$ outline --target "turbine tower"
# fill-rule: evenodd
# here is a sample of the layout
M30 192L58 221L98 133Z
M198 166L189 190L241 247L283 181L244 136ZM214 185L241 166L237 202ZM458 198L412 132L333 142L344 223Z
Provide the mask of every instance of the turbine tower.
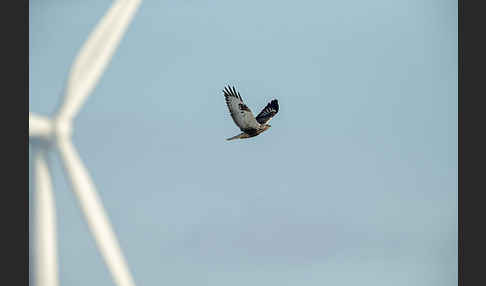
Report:
M52 191L52 186L46 157L49 149L58 149L66 174L71 182L73 191L79 203L85 219L114 281L117 286L136 286L124 258L116 237L93 183L76 150L71 140L72 128L72 122L85 101L92 91L102 75L135 13L142 0L116 0L94 29L82 47L71 68L68 79L64 97L59 108L51 118L29 113L29 140L35 149L34 157L35 189L35 246L35 278L36 286L55 286L59 285L58 274L55 200Z

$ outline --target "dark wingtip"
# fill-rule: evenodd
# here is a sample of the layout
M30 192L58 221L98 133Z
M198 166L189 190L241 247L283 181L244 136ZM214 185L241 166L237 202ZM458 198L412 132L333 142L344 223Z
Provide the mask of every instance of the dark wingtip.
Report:
M241 101L241 96L234 86L228 84L224 87L223 92L225 96L233 96L239 98Z
M223 92L225 96L227 96L231 95L230 89L228 84L227 86L224 87Z
M270 104L271 104L271 105L276 111L277 113L279 109L278 101L277 99L273 99Z

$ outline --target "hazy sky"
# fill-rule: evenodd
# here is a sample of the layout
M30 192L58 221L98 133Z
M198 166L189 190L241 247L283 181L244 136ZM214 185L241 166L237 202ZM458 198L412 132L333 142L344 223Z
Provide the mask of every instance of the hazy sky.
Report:
M75 121L73 139L96 184L138 285L312 285L457 285L457 0L239 1L144 1L103 77ZM69 68L82 43L111 4L108 0L62 1L29 1L30 111L42 114L52 113L58 104ZM62 170L59 157L52 153L53 171L58 218L61 285L113 285ZM239 134L226 107L222 93L225 84L234 84L249 107L257 114L271 98L278 98L281 107L269 131L252 139L228 142L223 139Z

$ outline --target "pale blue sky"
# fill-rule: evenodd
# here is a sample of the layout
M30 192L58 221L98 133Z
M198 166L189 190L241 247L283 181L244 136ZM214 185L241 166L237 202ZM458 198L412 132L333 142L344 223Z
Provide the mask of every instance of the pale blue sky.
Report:
M451 0L241 1L166 1L144 0L104 76L76 119L73 139L98 188L138 285L306 285L457 285L457 2ZM83 41L112 2L107 0L63 1L29 1L30 111L49 115L57 105L70 66ZM59 158L53 154L52 159L58 218L62 285L113 285L60 166ZM250 108L257 113L272 97L279 100L280 110L268 132L246 141L224 141L239 132L229 116L221 91L225 84L234 84Z

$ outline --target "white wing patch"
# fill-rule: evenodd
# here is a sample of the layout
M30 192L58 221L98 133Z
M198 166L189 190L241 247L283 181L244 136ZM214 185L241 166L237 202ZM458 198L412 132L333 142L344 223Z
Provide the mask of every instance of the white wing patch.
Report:
M260 127L260 124L256 120L253 114L249 108L244 104L239 92L236 91L234 87L227 86L223 91L225 97L226 103L229 109L232 118L236 125L243 131L250 129L256 129Z

